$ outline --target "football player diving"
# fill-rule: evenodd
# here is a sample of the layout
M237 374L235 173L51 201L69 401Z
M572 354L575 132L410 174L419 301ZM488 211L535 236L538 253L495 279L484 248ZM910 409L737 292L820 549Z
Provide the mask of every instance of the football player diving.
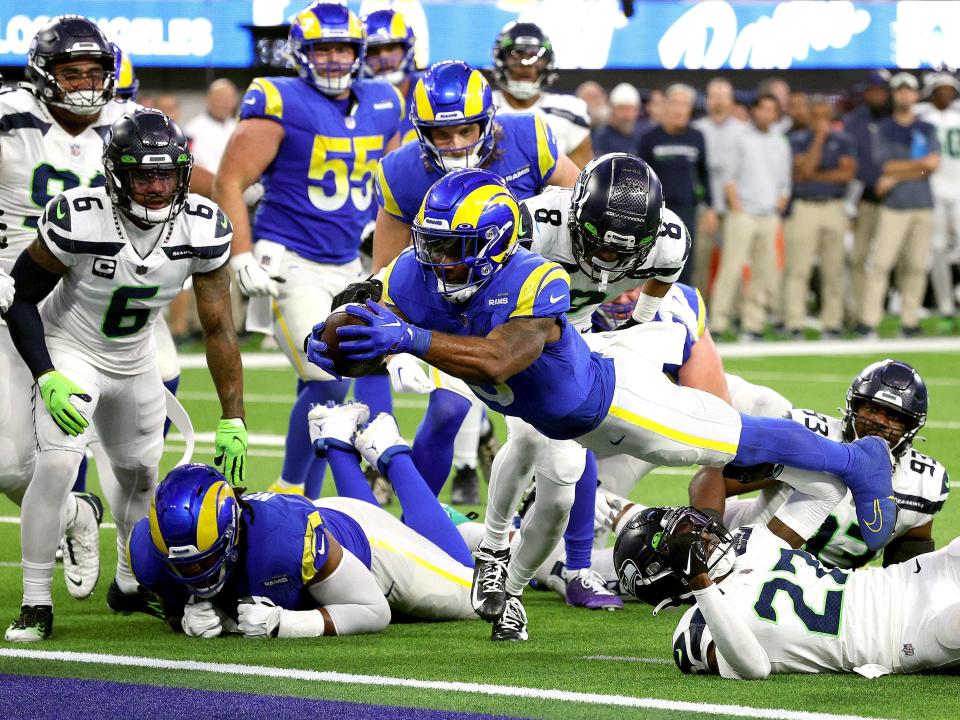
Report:
M384 274L382 302L347 309L366 323L338 328L339 348L350 360L372 359L391 353L408 352L468 383L490 409L523 419L552 440L576 440L600 457L625 453L665 465L753 466L771 462L839 476L852 489L867 544L876 548L888 539L897 512L892 498L889 449L885 441L870 436L848 444L835 443L788 420L744 416L717 397L695 389L675 386L662 373L663 362L677 362L682 344L682 330L648 323L607 335L594 353L565 317L570 305L570 278L561 266L519 247L520 208L502 179L486 170L466 169L447 174L430 189L413 224L414 248L402 252ZM480 560L476 576L492 580L475 588L473 601L481 616L494 622L494 636L520 640L526 637L526 618L519 597L507 593L503 573L486 573ZM605 239L616 248L609 262L627 262L620 253L641 257L636 251L654 240L629 229L633 207L623 207L625 226ZM318 323L307 342L310 361L332 371L333 363L321 338L324 323ZM563 501L540 497L537 512L564 514ZM804 492L819 492L814 483ZM561 525L552 518L544 526Z
M250 637L311 637L379 632L389 624L392 613L419 620L475 619L469 599L473 559L457 530L416 469L393 416L383 413L367 425L368 407L356 402L338 406L316 406L309 415L309 431L316 450L328 460L340 496L311 501L294 494L255 493L246 495L234 490L216 470L203 465L185 465L170 472L158 488L148 516L134 528L129 549L132 569L141 583L161 596L170 626L191 636L208 638L235 632ZM391 480L403 510L404 523L379 507L359 466L360 456Z
M219 462L233 481L244 480L247 441L242 393L242 368L230 308L228 268L231 228L228 218L214 203L188 192L192 158L180 127L159 111L139 109L123 116L110 127L103 153L107 187L68 189L50 201L38 221L36 239L20 255L11 273L17 284L14 301L4 315L14 344L34 379L33 426L38 450L33 476L24 497L21 524L24 596L20 615L5 632L7 641L33 642L50 637L53 623L51 588L61 508L86 450L85 431L93 420L116 480L103 487L116 523L119 554L116 576L106 596L109 607L120 612L143 610L148 601L128 567L125 551L127 537L134 523L145 514L157 479L166 414L165 392L155 356L153 326L161 310L180 292L187 277L193 279L210 372L219 395L222 412L214 442Z

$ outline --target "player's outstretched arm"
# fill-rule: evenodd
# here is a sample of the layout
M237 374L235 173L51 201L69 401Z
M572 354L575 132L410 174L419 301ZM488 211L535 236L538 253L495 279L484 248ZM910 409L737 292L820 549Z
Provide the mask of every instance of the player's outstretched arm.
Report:
M243 397L243 374L236 332L233 324L229 290L230 286L230 275L226 265L212 272L194 274L194 286L199 316L204 335L207 363L221 403L222 417L217 429L215 445L219 464L222 460L225 473L233 483L242 483L245 478L245 458L247 443Z

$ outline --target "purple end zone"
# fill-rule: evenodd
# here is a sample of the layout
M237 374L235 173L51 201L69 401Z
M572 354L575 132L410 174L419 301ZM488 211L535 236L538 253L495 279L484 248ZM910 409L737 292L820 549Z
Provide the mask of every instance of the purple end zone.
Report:
M89 720L93 718L126 718L174 720L268 718L272 720L398 720L510 720L501 716L415 708L369 705L357 703L278 696L267 696L248 693L213 691L89 680L32 676L0 675L0 716L5 720L52 718L59 720Z

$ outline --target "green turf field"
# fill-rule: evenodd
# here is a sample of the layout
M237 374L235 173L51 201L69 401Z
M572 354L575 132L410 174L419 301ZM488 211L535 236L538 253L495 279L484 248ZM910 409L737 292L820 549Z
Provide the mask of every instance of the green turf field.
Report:
M630 604L623 612L598 614L569 608L552 593L526 593L531 639L525 644L495 645L489 641L489 626L479 621L425 625L394 625L378 636L287 641L254 641L235 638L200 640L173 634L160 622L144 616L113 616L103 601L115 564L114 530L102 529L103 571L97 590L87 601L73 601L63 589L60 569L55 574L56 621L53 639L25 650L84 652L178 661L189 660L432 681L443 681L603 694L627 698L646 698L697 704L673 711L612 706L590 698L540 699L504 689L422 688L331 676L277 677L278 671L224 672L191 671L160 663L159 667L120 666L70 659L3 657L12 645L0 642L0 673L111 679L126 682L217 689L548 718L699 717L698 707L720 717L775 717L759 709L771 708L857 716L911 719L960 717L960 697L956 676L886 677L872 682L856 676L777 677L762 683L741 683L681 675L669 660L670 639L678 614L651 616L648 608ZM834 415L850 380L874 356L728 358L727 369L755 382L770 385L799 405ZM960 401L960 353L898 353L921 371L931 389L930 416L920 448L952 469L960 463L960 446L956 442ZM248 424L252 434L283 436L295 381L288 370L249 370L246 375ZM20 598L18 508L0 498L0 618L5 624L15 616ZM181 396L199 432L213 432L219 408L204 370L187 370L182 377ZM685 477L675 471L650 475L633 493L646 504L683 503L686 497ZM268 437L252 445L249 467L251 489L263 489L278 476L283 448ZM938 546L960 534L960 504L949 501L934 524ZM425 403L420 396L401 397L396 411L405 436L411 438ZM164 468L174 463L182 446L171 441ZM200 443L195 459L210 461L210 443ZM739 710L708 708L704 703L746 706Z

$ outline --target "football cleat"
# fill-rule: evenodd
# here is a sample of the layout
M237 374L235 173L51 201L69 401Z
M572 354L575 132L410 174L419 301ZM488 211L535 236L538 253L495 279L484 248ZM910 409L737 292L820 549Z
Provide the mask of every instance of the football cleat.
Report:
M329 445L343 449L353 448L353 438L359 426L367 422L369 418L369 409L364 403L348 402L338 405L330 402L314 406L308 414L309 434L312 445L319 456L323 455L325 448Z
M485 548L481 544L474 553L477 562L474 568L471 596L471 603L474 610L480 617L488 622L493 622L499 618L504 611L507 599L506 590L506 583L507 567L510 556L509 549L495 551Z
M166 619L160 600L155 594L138 585L137 593L124 593L119 587L114 578L107 592L106 601L112 611L126 615L140 612L162 620Z
M268 493L283 494L304 495L304 485L300 484L290 483L282 479L278 479L271 484L267 489Z
M479 487L479 478L477 474L476 469L468 466L464 466L456 469L452 484L450 500L451 504L456 505L479 504L480 500Z
M52 635L53 619L52 606L46 605L36 606L22 605L19 617L9 625L5 634L5 641L10 642L37 642L48 638Z
M92 593L97 583L100 571L99 552L99 528L103 515L103 507L99 498L93 492L74 493L77 501L77 514L75 520L66 530L62 539L64 576L68 593L74 598L84 599Z
M856 454L852 471L842 478L852 493L863 540L870 550L875 552L883 548L890 539L895 528L898 511L892 484L893 459L887 441L877 436L869 436L850 443L850 447Z
M394 455L412 452L410 447L401 436L395 417L387 413L380 413L372 422L356 432L354 439L354 445L364 459L370 466L375 467L382 475L387 475L387 468Z
M521 600L519 596L507 595L503 612L493 625L491 637L492 641L524 641L528 640L527 627L528 623L526 613Z
M496 435L492 423L486 420L485 427L478 441L478 467L489 484L492 472L492 463L494 458L501 448L501 444Z
M563 570L563 574L566 578L565 597L567 605L593 610L603 610L613 611L624 608L623 600L608 589L604 580L599 574L585 567L574 574Z

